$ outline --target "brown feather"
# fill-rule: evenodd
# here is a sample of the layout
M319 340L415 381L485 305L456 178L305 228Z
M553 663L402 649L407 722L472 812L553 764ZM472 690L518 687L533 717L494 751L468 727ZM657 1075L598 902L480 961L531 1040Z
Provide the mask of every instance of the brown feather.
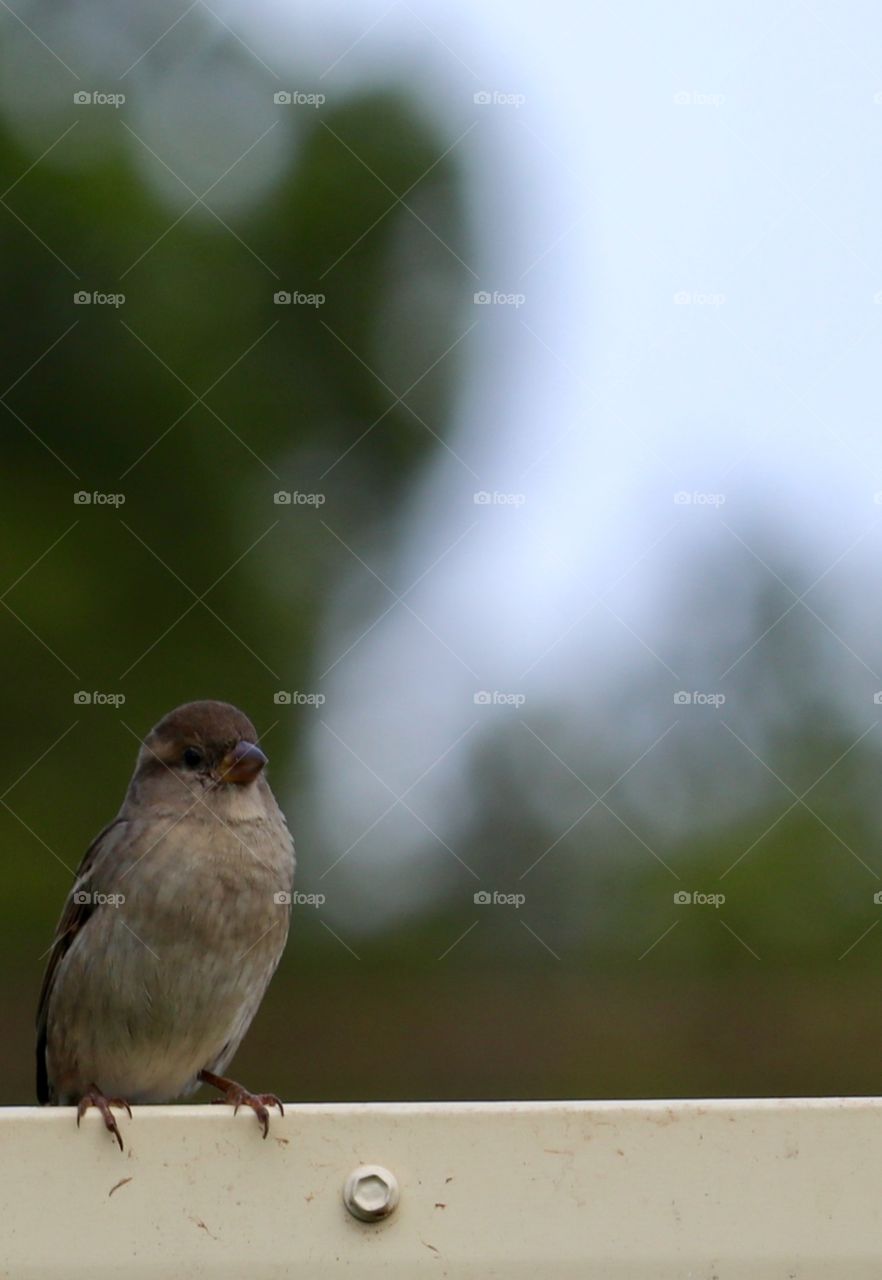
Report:
M37 1097L41 1104L51 1103L52 1099L47 1070L46 1051L48 1009L55 977L59 964L96 909L92 902L76 902L74 894L86 887L89 875L108 835L123 819L117 818L105 827L88 847L77 870L76 877L66 900L56 931L43 979L37 1009L36 1030Z

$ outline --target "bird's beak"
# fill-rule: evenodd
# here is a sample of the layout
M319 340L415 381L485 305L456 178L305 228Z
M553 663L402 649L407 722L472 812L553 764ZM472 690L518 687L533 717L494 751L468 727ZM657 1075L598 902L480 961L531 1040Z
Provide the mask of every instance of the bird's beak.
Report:
M220 782L242 785L253 781L267 763L267 756L254 744L242 740L224 757L219 769Z

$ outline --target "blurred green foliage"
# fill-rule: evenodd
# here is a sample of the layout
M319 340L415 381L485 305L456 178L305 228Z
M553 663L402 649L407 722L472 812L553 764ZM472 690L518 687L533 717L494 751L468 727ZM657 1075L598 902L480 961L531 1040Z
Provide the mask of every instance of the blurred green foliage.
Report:
M279 173L260 201L214 218L181 186L166 201L145 176L145 166L161 173L163 139L146 145L132 116L69 105L34 137L0 121L0 186L5 192L0 361L5 464L0 520L6 553L0 643L5 674L4 799L0 817L9 891L0 898L6 1001L3 1100L31 1097L32 1006L55 921L83 849L121 802L141 734L169 708L193 697L220 697L244 707L263 731L279 789L298 776L298 743L308 711L274 702L275 691L312 688L315 638L325 604L351 561L344 543L387 535L411 474L432 446L432 433L384 383L385 353L394 353L395 385L407 386L450 341L455 317L443 282L455 261L440 241L462 236L457 177L436 134L405 93L380 87L317 110L277 108L265 76L253 137L269 126L286 134ZM451 365L423 379L411 405L442 431ZM195 100L220 67L249 71L249 59L235 41L211 39L215 51L190 84ZM396 195L418 184L432 214L425 229L397 204ZM275 491L320 493L324 505L274 504ZM76 705L80 690L125 697L124 706ZM277 291L322 295L322 305L276 305ZM120 306L76 303L80 290L125 296ZM424 290L419 331L401 296ZM123 495L123 505L77 502L78 492ZM313 937L296 979L322 963ZM265 1069L296 1092L296 1080L276 1063ZM72 125L49 158L41 154ZM290 1035L275 1046L283 1061Z

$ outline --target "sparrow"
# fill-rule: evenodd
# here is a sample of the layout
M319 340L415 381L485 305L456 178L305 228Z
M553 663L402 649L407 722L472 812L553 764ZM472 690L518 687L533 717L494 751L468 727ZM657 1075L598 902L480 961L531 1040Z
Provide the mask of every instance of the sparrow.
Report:
M283 952L288 932L295 861L293 841L263 771L267 761L250 720L230 703L197 700L177 708L160 720L142 743L131 782L118 815L87 848L64 907L48 960L37 1012L37 1095L43 1105L77 1105L77 1124L90 1105L97 1108L122 1151L124 1143L111 1108L166 1101L191 1094L202 1082L218 1089L223 1096L214 1100L252 1108L267 1137L270 1105L284 1110L274 1094L253 1094L223 1074L250 1025Z

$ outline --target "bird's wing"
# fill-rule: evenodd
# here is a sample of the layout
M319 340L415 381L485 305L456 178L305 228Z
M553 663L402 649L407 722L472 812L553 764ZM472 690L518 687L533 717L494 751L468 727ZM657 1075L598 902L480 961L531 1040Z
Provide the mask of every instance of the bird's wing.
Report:
M59 966L77 936L95 911L94 902L78 900L79 893L89 890L91 875L108 846L111 834L119 825L126 825L123 819L117 818L101 831L86 851L77 871L75 880L66 900L51 949L39 997L36 1026L37 1094L40 1104L51 1102L46 1057L48 1008L55 979Z

